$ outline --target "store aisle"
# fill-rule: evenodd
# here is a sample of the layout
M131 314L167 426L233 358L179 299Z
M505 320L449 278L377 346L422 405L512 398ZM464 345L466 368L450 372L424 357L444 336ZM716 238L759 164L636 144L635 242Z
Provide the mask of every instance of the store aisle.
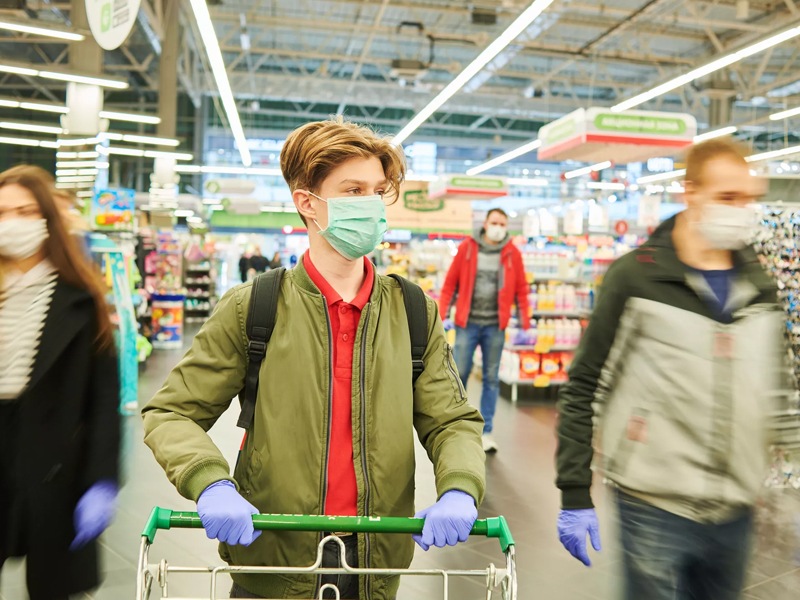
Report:
M487 459L488 494L480 516L506 515L516 539L520 580L520 600L613 600L619 597L619 554L614 538L614 517L604 494L598 493L604 548L588 570L563 551L556 537L555 520L558 508L558 494L554 485L555 415L552 406L519 405L500 400L494 429L501 451ZM150 509L155 505L194 511L194 505L179 496L142 442L141 419L132 416L125 421L125 485L121 493L117 520L103 538L106 579L102 587L91 597L101 600L133 599L139 536ZM794 598L800 586L799 503L796 496L781 494L772 497L772 521L764 524L757 557L750 574L746 599L779 600ZM208 540L201 531L161 531L151 552L151 563L164 558L176 564L198 566L219 564L215 543ZM495 540L475 539L462 546L445 550L417 551L414 566L421 568L485 568L489 563L504 564ZM183 351L160 351L151 359L140 381L140 403L148 400L180 357ZM233 406L211 431L216 442L233 459L238 448L241 434L234 424L239 410ZM399 600L431 599L441 597L441 584L438 580L407 578L401 586ZM418 446L418 506L423 507L435 501L432 470L423 450ZM209 597L208 579L197 575L172 578L171 594L184 597ZM8 564L3 573L0 600L20 600L24 598L21 564ZM460 580L451 584L451 596L463 600L483 598L480 582ZM478 384L474 382L469 393L474 400L479 396ZM218 591L228 590L227 579Z

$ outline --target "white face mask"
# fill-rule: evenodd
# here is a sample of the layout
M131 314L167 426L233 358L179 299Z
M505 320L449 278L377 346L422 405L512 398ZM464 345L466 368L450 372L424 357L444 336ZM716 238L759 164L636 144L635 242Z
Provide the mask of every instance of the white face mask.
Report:
M487 225L485 229L486 238L493 242L498 243L505 239L507 234L507 230L505 226L499 225Z
M48 237L47 221L43 219L9 219L0 222L0 256L12 260L23 260L35 255L41 249Z
M737 250L746 246L751 239L756 225L755 212L751 207L727 204L711 203L702 207L702 219L694 224L712 248L722 250Z

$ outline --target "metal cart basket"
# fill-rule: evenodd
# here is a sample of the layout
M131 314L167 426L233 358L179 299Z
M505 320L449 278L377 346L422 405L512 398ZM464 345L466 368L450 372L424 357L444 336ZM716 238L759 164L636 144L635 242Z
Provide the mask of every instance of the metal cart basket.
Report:
M192 512L181 512L155 507L142 534L137 570L136 600L149 600L154 580L161 589L161 598L177 598L169 595L168 577L171 573L210 574L209 599L214 600L218 598L216 590L219 575L235 573L261 573L343 575L391 575L436 577L442 580L443 600L448 600L450 580L455 577L480 578L486 583L486 599L517 600L517 580L514 542L506 520L502 517L477 520L470 534L498 539L505 558L505 568L498 568L492 564L481 570L352 568L345 561L345 546L341 539L331 534L319 543L316 562L304 567L258 567L232 566L186 567L172 566L164 559L158 564L150 564L148 560L149 550L159 529L184 528L203 528L199 516ZM342 517L261 514L252 516L256 530L364 533L417 534L422 532L424 520L416 518L378 517ZM321 568L324 545L332 541L339 544L342 568ZM325 590L332 590L339 599L339 590L331 584L322 586L317 598L321 599Z

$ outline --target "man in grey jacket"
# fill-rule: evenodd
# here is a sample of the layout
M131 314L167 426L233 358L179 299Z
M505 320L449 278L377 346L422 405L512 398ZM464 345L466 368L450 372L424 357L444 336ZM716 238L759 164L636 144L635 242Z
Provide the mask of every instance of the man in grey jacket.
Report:
M562 503L558 524L562 544L588 567L587 533L595 550L600 550L599 530L591 498L593 419L597 418L603 473L614 486L620 517L627 600L664 600L678 598L732 600L739 597L746 568L754 505L766 473L770 413L785 396L782 333L785 317L777 303L776 288L747 244L756 221L751 205L761 194L761 183L751 174L743 148L731 140L713 140L691 148L687 160L685 211L661 225L646 244L612 264L601 289L596 309L560 397L557 464Z

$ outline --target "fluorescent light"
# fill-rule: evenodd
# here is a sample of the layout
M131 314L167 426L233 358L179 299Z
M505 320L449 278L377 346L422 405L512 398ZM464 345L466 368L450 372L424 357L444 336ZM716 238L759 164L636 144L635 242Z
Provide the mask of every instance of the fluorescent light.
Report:
M79 198L87 198L92 197L94 196L94 192L90 191L78 191L75 195Z
M685 169L681 169L673 171L646 176L642 177L637 180L637 183L641 185L678 178L683 176L687 173Z
M212 20L205 0L189 0L191 4L216 83L224 109L240 154L244 166L249 166L253 163L240 118L238 110L231 88L226 69Z
M99 172L99 170L95 168L87 168L81 169L72 168L68 169L57 169L55 173L58 178L69 176L94 175L96 176Z
M166 138L150 136L126 134L123 134L120 141L131 143L135 143L170 146L176 147L180 144L179 140L172 138Z
M59 145L57 141L49 141L45 140L40 142L39 146L43 148L56 149L60 146Z
M96 178L93 176L66 176L62 177L58 177L58 181L62 183L89 183L94 182Z
M194 155L187 153L143 150L134 148L114 147L110 147L105 150L109 153L108 154L128 156L139 157L154 158L163 157L174 158L177 160L192 160Z
M95 145L101 142L101 140L98 136L93 138L85 138L63 139L59 139L58 142L59 147L83 146L84 145Z
M11 21L4 19L0 21L0 30L5 30L44 36L70 41L82 41L86 38L83 34L59 29L29 25L21 22Z
M507 178L506 180L509 185L521 186L526 187L546 187L549 185L549 181L544 178Z
M144 156L148 158L173 158L176 160L182 160L189 161L194 158L192 154L188 153L173 152L163 151L154 151L148 150L144 152Z
M54 134L56 135L61 134L65 131L61 127L40 125L36 124L2 121L0 124L0 128L21 131L25 131L35 133Z
M127 89L129 86L127 82L121 80L81 75L51 71L38 71L37 75L42 78L93 85L115 89Z
M103 162L88 160L84 161L80 160L72 160L68 161L56 161L56 168L106 168L109 166L107 162Z
M800 26L796 26L732 53L721 57L713 61L668 81L616 105L610 109L615 112L621 112L638 106L648 101L697 79L701 78L749 57L796 37L800 34Z
M223 205L219 204L214 204L216 205L212 205L208 208L213 211L221 211L225 210L225 207Z
M43 140L39 140L26 138L8 137L4 136L0 136L0 143L4 144L19 145L35 147L39 147Z
M193 210L184 209L174 210L174 216L179 217L187 217L185 218L191 217L195 214Z
M39 72L38 70L25 67L16 67L18 66L0 64L0 72L25 76L38 76Z
M205 174L257 175L278 176L282 176L282 171L278 168L243 167L235 166L211 166L189 165L180 165L175 168L176 173L191 174L196 174L200 173Z
M537 139L527 143L517 148L483 163L466 171L467 175L472 176L476 175L518 157L538 149L541 145L542 141Z
M55 104L35 102L22 101L11 98L0 98L0 107L11 108L20 108L28 110L33 110L53 113L64 114L69 112L67 107Z
M751 155L745 159L749 162L758 162L800 153L800 145L785 148L778 150Z
M69 152L70 151L60 151L55 154L58 159L76 159L99 158L99 152L95 151Z
M101 111L98 115L102 118L113 120L156 125L161 123L161 118L157 116L147 115L141 114L125 113L113 111Z
M729 127L724 127L717 130L710 131L696 136L693 138L694 143L700 143L708 140L733 134L739 129L735 126L727 126Z
M604 162L578 169L568 172L564 175L566 179L571 179L586 175L596 171L600 171L611 167L613 163L610 161L604 161Z
M552 4L554 0L536 0L513 21L513 22L458 75L394 137L392 143L398 146L404 141L423 123L503 50L526 29ZM193 5L199 4L202 0L191 0Z
M621 191L625 191L626 187L624 183L605 182L588 182L586 188L596 190Z
M769 119L773 121L781 120L800 115L800 107L786 110L770 115Z
M30 110L61 114L68 114L69 111L68 107L59 105L25 101L19 103L19 108Z

